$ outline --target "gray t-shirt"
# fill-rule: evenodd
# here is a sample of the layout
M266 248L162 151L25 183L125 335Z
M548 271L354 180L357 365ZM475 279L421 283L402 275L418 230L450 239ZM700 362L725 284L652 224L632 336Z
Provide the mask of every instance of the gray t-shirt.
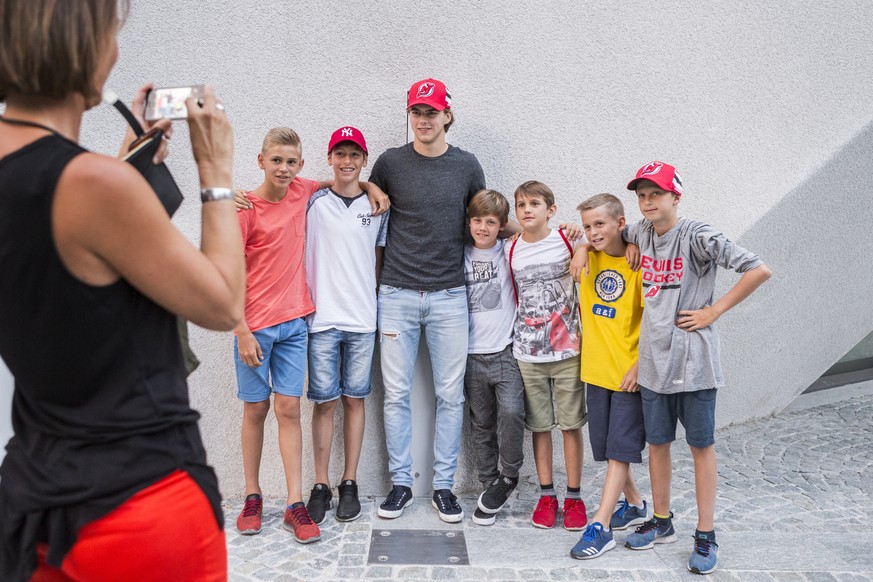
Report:
M388 224L388 234L380 283L403 288L428 291L448 289L464 285L464 246L466 230L466 207L470 197L485 186L484 172L476 157L472 154L450 145L442 156L428 157L418 154L411 143L385 151L375 162L369 180L384 190L391 200L391 219Z
M764 264L759 257L727 239L724 235L707 224L681 217L677 225L661 236L656 233L650 221L644 220L630 226L624 232L625 240L640 246L645 304L639 343L639 384L658 393L668 394L724 387L724 379L721 367L717 323L693 332L686 332L675 325L679 311L696 310L712 304L718 265L742 273Z

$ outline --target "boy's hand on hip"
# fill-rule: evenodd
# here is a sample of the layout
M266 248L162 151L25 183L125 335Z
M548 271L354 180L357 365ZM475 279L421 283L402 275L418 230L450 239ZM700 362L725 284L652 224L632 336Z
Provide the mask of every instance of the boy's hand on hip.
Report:
M676 325L683 330L690 332L695 331L707 327L716 321L720 314L710 305L698 310L685 310L679 312L679 316L676 321Z
M263 354L260 346L253 334L249 333L238 333L237 339L240 358L245 364L253 368L259 367L263 360Z

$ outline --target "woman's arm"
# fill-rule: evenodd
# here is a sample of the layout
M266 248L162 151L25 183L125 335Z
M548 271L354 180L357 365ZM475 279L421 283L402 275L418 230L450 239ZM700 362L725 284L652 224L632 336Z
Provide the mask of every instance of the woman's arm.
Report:
M207 202L202 207L201 250L196 249L173 225L148 185L135 169L119 160L95 154L81 154L68 165L59 181L52 211L53 231L60 258L75 277L92 285L108 285L122 278L167 310L209 329L232 330L242 316L245 288L244 256L239 228L232 199ZM224 112L215 108L216 100L210 90L201 109L192 100L188 104L191 139L202 188L229 188L231 183L232 132Z

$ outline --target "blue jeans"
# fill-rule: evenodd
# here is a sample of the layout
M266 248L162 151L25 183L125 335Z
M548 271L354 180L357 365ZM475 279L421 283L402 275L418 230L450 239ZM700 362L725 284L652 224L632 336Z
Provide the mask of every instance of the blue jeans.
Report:
M358 333L342 331L332 328L318 332L310 332L308 341L309 377L307 396L310 401L321 403L338 399L341 395L354 398L363 398L371 393L371 375L375 336L375 332Z
M253 368L244 363L239 356L238 337L234 336L234 353L239 399L245 402L261 402L269 399L271 392L293 397L302 397L307 357L307 331L305 319L301 317L255 331L253 335L261 348L263 360L260 366Z
M410 403L413 375L420 335L424 331L432 363L436 401L436 411L434 443L434 489L448 489L452 487L460 448L464 400L463 385L468 343L468 313L466 291L463 286L440 291L422 291L398 288L382 284L379 289L378 310L382 375L385 389L384 402L384 422L390 471L394 485L412 486L412 433Z

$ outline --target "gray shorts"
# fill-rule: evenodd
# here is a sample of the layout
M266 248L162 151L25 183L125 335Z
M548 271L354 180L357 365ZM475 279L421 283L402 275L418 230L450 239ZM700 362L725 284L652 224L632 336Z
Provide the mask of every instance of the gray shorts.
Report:
M715 407L716 403L717 388L670 394L660 394L641 386L640 391L642 402L646 439L649 444L656 445L669 443L675 440L677 420L681 422L686 431L686 442L691 447L704 448L714 444Z

